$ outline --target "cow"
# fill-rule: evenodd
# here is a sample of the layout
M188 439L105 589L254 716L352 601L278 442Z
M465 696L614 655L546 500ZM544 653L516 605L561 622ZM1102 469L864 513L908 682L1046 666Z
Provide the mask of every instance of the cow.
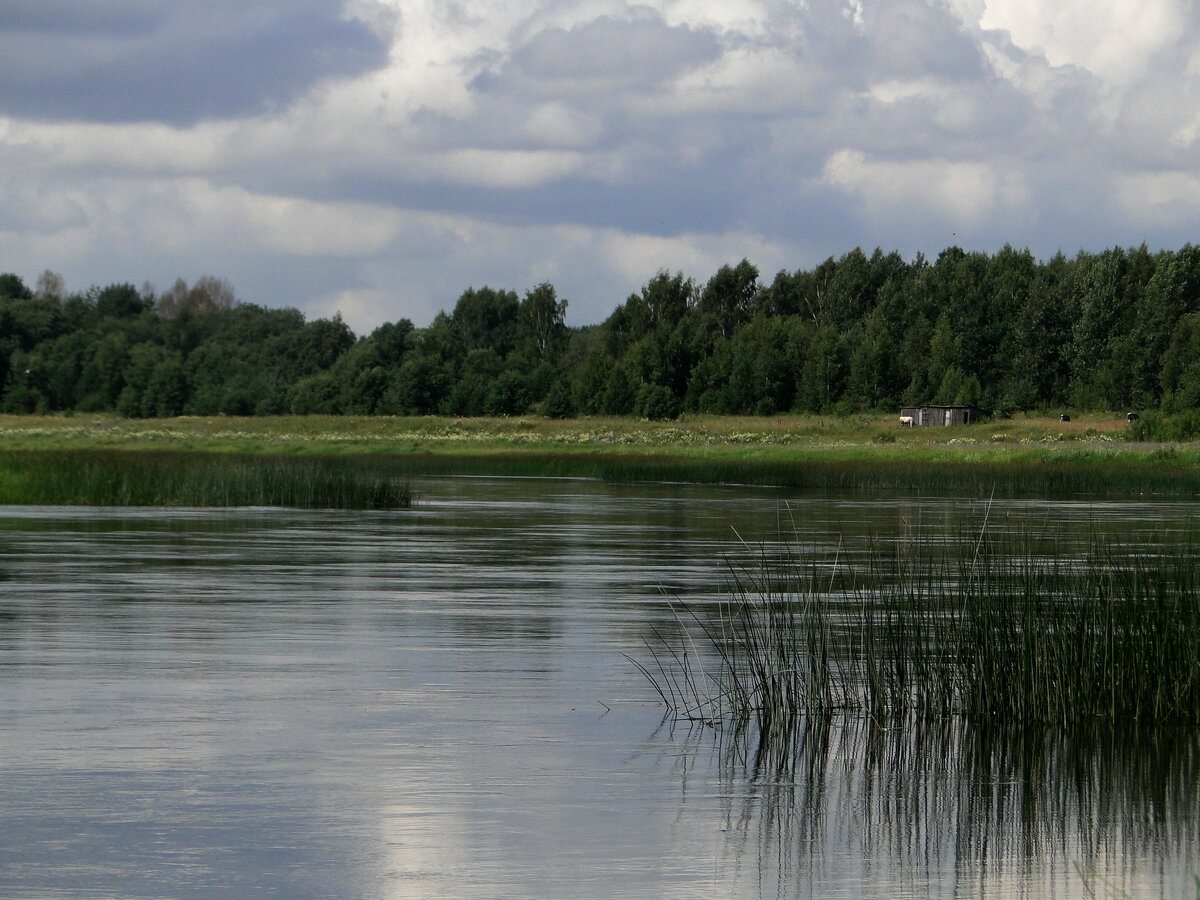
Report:
M1070 415L1063 413L1065 414L1061 414L1059 418L1060 422L1069 423L1071 419Z
M899 420L901 427L914 427L914 420L912 416L901 416Z
M1139 420L1139 415L1135 412L1129 412L1126 417L1128 422L1132 423L1133 422Z

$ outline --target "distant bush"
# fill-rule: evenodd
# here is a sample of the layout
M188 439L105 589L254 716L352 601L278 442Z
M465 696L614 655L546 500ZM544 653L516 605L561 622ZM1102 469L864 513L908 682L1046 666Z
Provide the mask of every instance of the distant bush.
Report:
M526 379L518 373L510 370L500 374L493 383L485 400L484 408L486 413L490 415L508 416L524 414L530 408L530 397Z
M652 420L669 420L678 418L682 410L680 402L668 388L662 385L652 384L644 384L638 391L634 406L634 413L641 418Z
M1172 416L1164 416L1156 412L1146 412L1136 420L1128 424L1125 433L1127 439L1135 441L1190 441L1200 439L1200 409L1189 409Z
M564 419L573 417L577 412L569 384L563 380L559 380L552 385L541 405L540 410L541 414L547 418L556 419Z

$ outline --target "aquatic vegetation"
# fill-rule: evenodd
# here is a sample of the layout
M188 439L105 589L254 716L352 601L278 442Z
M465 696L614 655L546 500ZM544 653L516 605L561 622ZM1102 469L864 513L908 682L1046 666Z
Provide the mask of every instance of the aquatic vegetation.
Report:
M137 451L41 451L0 453L0 504L23 504L122 506L272 506L301 508L378 509L404 508L411 504L412 494L409 484L389 461L366 457L289 456Z
M1068 725L1098 721L1147 724L1200 723L1200 552L1192 543L1166 542L1160 546L1123 546L1094 537L1084 547L1069 547L1058 536L992 534L985 531L956 541L882 541L854 560L806 558L795 549L772 559L764 550L756 565L731 564L728 591L715 607L677 607L681 636L658 634L649 644L651 659L638 663L673 716L716 723L754 724L761 734L787 733L803 715L855 713L883 720L897 715L960 716L977 723Z
M891 896L938 896L923 879L931 870L958 871L973 896L1010 896L997 885L1037 885L1028 897L1192 897L1195 880L1189 873L1200 838L1200 730L1190 727L1131 728L1122 723L1096 721L1068 729L971 722L962 717L893 716L882 720L851 714L804 716L785 734L760 739L755 728L716 730L693 723L668 723L660 734L672 755L709 753L721 775L727 864L755 868L767 884L801 870L807 877L828 871L829 853L841 850L850 810L854 839L893 880ZM802 896L824 896L819 881Z
M472 474L589 477L618 482L659 481L777 486L801 490L967 497L1194 497L1200 494L1200 447L1182 446L1165 451L1109 440L1114 422L1094 416L1088 429L1103 439L1083 440L1085 430L1061 433L1061 422L1027 419L996 421L985 431L957 428L900 428L891 417L855 418L784 416L766 418L690 417L668 423L609 418L564 420L362 416L198 417L146 420L97 416L45 417L0 415L0 452L88 450L299 456L387 457L390 470L407 475Z

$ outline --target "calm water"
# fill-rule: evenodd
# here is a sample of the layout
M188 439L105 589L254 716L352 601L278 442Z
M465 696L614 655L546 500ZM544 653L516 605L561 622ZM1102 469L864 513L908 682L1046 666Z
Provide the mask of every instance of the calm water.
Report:
M0 896L5 898L808 897L1078 897L1105 878L1137 897L1197 896L1191 873L1200 874L1200 747L1193 733L1056 737L998 730L986 735L954 725L884 730L862 721L815 724L801 735L784 769L708 729L671 728L626 653L644 659L646 639L674 622L665 595L702 603L717 596L724 556L792 532L819 553L832 554L841 536L849 557L863 537L949 533L964 526L1114 529L1129 538L1187 527L1190 504L996 503L788 498L762 489L620 486L565 480L443 479L417 482L420 506L398 513L0 508Z

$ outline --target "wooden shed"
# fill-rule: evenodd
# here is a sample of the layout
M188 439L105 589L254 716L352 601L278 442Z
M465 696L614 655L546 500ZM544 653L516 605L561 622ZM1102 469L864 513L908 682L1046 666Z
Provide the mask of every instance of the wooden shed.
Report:
M988 416L988 412L977 407L956 405L933 405L935 406L905 407L901 409L900 415L902 424L916 426L949 426L970 424Z

